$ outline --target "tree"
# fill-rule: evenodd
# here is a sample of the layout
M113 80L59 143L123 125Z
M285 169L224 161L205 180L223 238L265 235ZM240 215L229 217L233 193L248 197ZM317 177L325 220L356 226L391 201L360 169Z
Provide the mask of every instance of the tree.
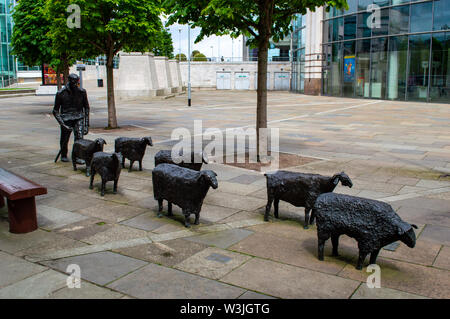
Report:
M191 27L201 27L201 31L195 42L201 41L204 37L212 35L223 35L228 34L235 38L242 34L248 37L247 45L258 47L258 76L256 129L258 134L257 143L257 156L268 150L260 150L259 136L261 128L267 128L267 64L269 41L271 37L276 42L289 34L292 16L297 13L305 15L308 9L312 11L323 5L348 8L345 0L257 0L253 1L239 0L165 0L163 4L170 15L168 22L169 25L177 22L183 24L190 23Z
M75 46L92 50L83 57L87 58L92 55L106 55L107 83L108 123L108 128L118 128L114 93L113 58L121 51L132 52L130 51L145 52L152 51L158 44L158 38L161 34L162 24L160 17L162 10L160 0L76 0L46 0L56 7L59 3L59 12L53 13L59 17L68 17L66 10L69 4L77 4L81 10L81 24L79 29L74 29L77 37L71 40Z
M187 58L185 54L181 53L181 55L179 54L178 53L175 57L176 60L183 61L187 61Z
M199 52L194 55L193 56L193 61L207 61L207 57L203 54Z
M153 53L157 56L165 56L171 59L174 57L173 52L174 51L172 39L171 35L166 29L162 29L161 32L157 38L157 42L158 42L157 46L153 49Z

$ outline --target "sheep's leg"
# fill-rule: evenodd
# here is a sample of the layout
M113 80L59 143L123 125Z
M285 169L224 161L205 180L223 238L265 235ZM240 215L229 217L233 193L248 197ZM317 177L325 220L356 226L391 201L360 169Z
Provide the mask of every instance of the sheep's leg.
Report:
M125 168L125 157L122 157L122 168Z
M304 229L308 229L309 228L310 212L311 209L305 207L305 216Z
M370 264L376 264L376 260L380 250L379 248L378 250L372 251L370 257Z
M366 251L362 251L360 248L359 252L359 256L356 268L358 270L362 270L364 261L365 261L366 257L368 253Z
M173 216L172 207L172 203L170 202L168 202L168 216Z
M185 217L185 226L186 228L190 228L190 213L186 210L183 209L183 214Z
M274 217L278 219L279 217L278 213L279 203L279 199L275 199L274 202Z
M132 167L134 163L134 161L130 160L129 172L133 171L132 170Z
M86 177L89 177L90 175L90 166L88 165L86 165Z
M117 194L118 180L119 179L115 179L114 181L114 185L113 192L115 194Z
M101 196L104 196L105 194L106 182L107 181L102 179L101 194Z
M144 170L142 168L142 158L139 162L139 171L140 171Z
M340 235L332 235L331 238L333 250L332 251L332 255L335 256L339 256L338 252L339 236Z
M323 239L319 238L318 241L318 259L322 261L324 260L324 248L326 240L327 239Z
M158 199L158 217L162 218L160 217L162 217L163 203L163 199Z
M77 171L76 162L76 156L75 158L74 154L72 154L72 162L74 171Z
M196 213L195 216L195 220L194 224L197 225L199 225L199 213Z
M273 200L273 198L272 197L268 195L268 201L266 207L266 209L264 217L264 221L269 221L269 215L271 208Z
M95 168L91 168L90 184L89 188L92 189L93 189L93 185L94 177L96 173L94 169Z
M316 212L313 208L311 211L310 221L310 225L313 225L315 221L316 213Z

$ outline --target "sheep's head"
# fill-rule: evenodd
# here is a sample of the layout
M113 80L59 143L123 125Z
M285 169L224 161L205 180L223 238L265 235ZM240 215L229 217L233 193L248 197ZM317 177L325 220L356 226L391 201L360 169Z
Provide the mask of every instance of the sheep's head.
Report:
M204 179L207 183L209 185L214 189L217 189L218 187L218 182L216 176L218 175L213 171L209 170L205 170L200 172L200 178Z
M334 185L337 185L339 181L340 181L343 186L346 186L350 188L354 185L348 175L344 172L340 172L342 173L336 174L332 177Z
M102 152L105 144L106 145L107 144L105 140L102 138L97 138L95 141L95 143L99 150L100 149Z
M409 224L405 222L401 222L398 226L398 234L400 238L400 240L408 246L408 247L413 248L415 247L416 239L415 233L413 229L413 228L417 229L417 226L413 224Z
M142 143L144 143L146 145L153 146L152 138L150 137L144 137L141 139Z

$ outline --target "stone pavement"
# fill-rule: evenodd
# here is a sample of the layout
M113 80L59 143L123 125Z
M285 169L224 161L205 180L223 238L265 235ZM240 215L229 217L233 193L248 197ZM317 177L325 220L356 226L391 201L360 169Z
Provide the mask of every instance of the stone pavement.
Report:
M402 244L392 250L382 250L378 262L381 268L381 289L369 289L366 284L367 271L356 271L357 246L355 240L341 236L340 257L331 257L331 243L327 242L324 261L318 261L316 228L303 229L304 210L280 202L280 219L264 223L263 218L266 195L264 176L257 172L213 163L204 167L218 172L219 188L208 192L201 214L200 225L185 229L180 209L174 205L174 218L157 218L151 179L154 153L170 147L172 130L179 127L193 128L194 119L203 119L203 128L251 127L255 120L256 93L252 92L199 91L193 93L193 107L187 109L185 96L162 100L117 102L118 117L122 130L105 131L107 114L104 90L88 91L92 109L92 129L87 138L103 137L107 142L105 151L112 151L116 136L152 136L155 146L147 149L143 172L122 170L118 195L112 194L112 186L108 182L105 198L99 195L100 179L96 178L94 190L89 190L83 167L75 173L69 163L52 163L58 149L59 126L50 115L53 101L52 97L26 97L2 99L0 103L0 166L47 186L49 194L37 198L39 229L29 234L17 235L8 233L7 211L3 208L0 215L0 298L450 298L450 178L443 175L450 173L450 105L306 96L281 92L269 92L269 127L280 127L280 151L313 158L313 162L288 170L329 174L344 171L353 179L354 188L337 187L336 192L383 200L390 203L404 220L418 225L416 247L411 249ZM82 289L68 289L66 269L71 263L81 266Z

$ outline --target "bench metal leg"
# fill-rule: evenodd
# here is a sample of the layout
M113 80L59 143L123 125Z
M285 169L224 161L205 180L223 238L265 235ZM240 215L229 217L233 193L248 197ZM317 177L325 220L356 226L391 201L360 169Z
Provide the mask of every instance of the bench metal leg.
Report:
M10 231L12 233L21 234L31 232L38 228L37 223L36 206L35 201L35 197L29 198L11 201L12 200L7 200L8 208Z

